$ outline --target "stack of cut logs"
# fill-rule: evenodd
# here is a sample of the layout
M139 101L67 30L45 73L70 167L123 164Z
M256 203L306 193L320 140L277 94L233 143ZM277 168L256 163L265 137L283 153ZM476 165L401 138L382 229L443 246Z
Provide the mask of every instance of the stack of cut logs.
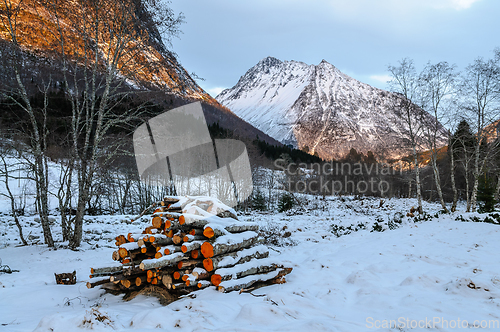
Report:
M138 290L147 285L155 285L171 291L188 292L214 285L221 292L247 289L255 284L264 285L284 282L284 276L291 272L292 268L286 268L274 258L268 257L269 253L268 248L260 243L257 223L237 221L234 211L216 199L205 197L165 197L153 213L151 225L140 234L120 235L116 237L117 249L112 255L115 265L91 269L91 282L86 283L88 288L106 284L122 291Z

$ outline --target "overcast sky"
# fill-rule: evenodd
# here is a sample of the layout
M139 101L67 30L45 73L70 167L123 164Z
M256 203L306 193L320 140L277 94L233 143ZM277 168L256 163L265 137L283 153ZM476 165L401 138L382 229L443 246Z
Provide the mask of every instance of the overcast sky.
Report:
M234 86L242 75L264 57L272 56L282 60L295 60L317 65L324 59L352 77L380 88L387 88L387 66L405 57L413 58L418 69L430 61L434 62L445 61L455 64L462 69L479 56L487 58L492 57L494 48L500 47L500 0L250 0L172 0L171 6L177 13L184 12L186 23L182 25L183 34L173 42L173 50L177 53L182 64L190 73L194 72L206 81L197 81L205 90L214 96L223 89Z

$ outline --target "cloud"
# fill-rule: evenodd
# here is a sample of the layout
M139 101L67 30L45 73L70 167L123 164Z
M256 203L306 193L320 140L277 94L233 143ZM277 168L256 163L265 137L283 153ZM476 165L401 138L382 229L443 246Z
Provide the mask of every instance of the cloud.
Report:
M461 10L470 8L475 3L482 0L403 0L381 0L377 1L369 0L337 0L333 2L331 0L327 0L330 5L334 8L338 14L345 14L355 16L357 16L361 13L367 14L375 12L382 15L390 13L397 13L405 15L410 15L416 11L431 9L450 9Z
M392 77L388 75L372 75L369 77L372 81L373 80L383 83L386 83L392 79Z
M478 0L450 0L451 4L456 10L467 9L471 7L474 3L480 1Z
M213 97L215 98L219 93L226 89L226 88L219 87L216 87L212 88L205 89L206 93L207 92Z
M433 1L429 3L433 8L438 9L454 9L458 11L460 10L469 9L472 5L481 0L440 0L438 1Z

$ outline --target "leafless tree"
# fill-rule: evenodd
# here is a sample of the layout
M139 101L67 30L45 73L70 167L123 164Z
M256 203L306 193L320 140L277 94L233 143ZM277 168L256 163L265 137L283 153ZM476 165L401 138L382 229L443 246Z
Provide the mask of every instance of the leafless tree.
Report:
M50 37L57 49L56 53L62 66L64 84L72 109L71 127L72 157L75 161L78 184L78 195L73 233L70 242L70 247L79 247L82 237L82 229L85 210L92 197L94 180L99 164L109 163L122 149L122 142L111 142L107 140L110 129L127 125L140 116L144 109L144 104L134 106L123 110L117 110L118 106L123 105L132 95L141 91L141 83L157 81L159 55L151 45L161 46L160 31L167 31L163 36L172 36L178 33L178 27L182 20L182 16L175 16L168 6L160 1L76 0L69 8L66 1L54 0L39 1L54 23L46 26ZM149 77L144 77L144 73L148 73Z
M10 174L24 167L24 164L19 162L16 163L8 162L9 152L10 149L4 149L4 147L0 147L0 172L1 180L4 184L6 192L1 192L0 195L6 197L10 202L12 215L15 223L18 229L20 239L23 245L27 245L28 244L24 237L23 233L23 229L19 219L19 211L24 210L24 207L20 207L16 202L15 196L11 190L9 181L17 178Z
M54 246L54 243L48 219L49 212L48 199L48 167L47 160L45 153L48 132L47 125L48 91L52 82L50 78L46 82L42 82L39 88L43 94L44 98L42 107L36 107L32 104L23 76L23 68L25 65L25 54L21 51L20 36L20 32L18 26L20 19L20 13L27 10L28 6L27 2L22 0L17 1L7 0L1 0L0 9L1 28L5 33L7 39L10 43L7 56L8 66L12 72L14 79L6 81L0 89L0 97L8 101L23 111L29 121L30 147L34 160L32 164L35 178L37 193L36 202L43 230L45 243L50 247Z
M424 135L427 149L430 151L430 160L433 171L436 188L439 200L444 211L448 212L443 196L440 174L437 161L440 145L443 135L449 133L442 125L445 116L453 105L453 98L455 94L457 73L455 71L455 66L451 65L446 62L440 62L436 64L428 63L419 76L419 81L422 91L422 103L421 107L433 115L432 123L423 127Z
M476 137L474 145L474 158L472 166L473 184L471 198L471 210L476 211L479 180L485 169L485 165L495 152L495 147L488 144L488 132L485 127L497 120L500 114L500 70L498 57L486 60L482 58L477 59L467 67L461 79L461 94L464 98L463 103L463 107L473 120L472 127L476 132Z
M420 163L418 159L418 153L421 146L421 142L419 138L422 133L422 111L416 104L421 100L422 96L418 78L412 59L405 58L399 62L398 66L389 66L388 69L393 78L389 83L392 90L402 97L395 100L395 106L406 126L405 131L405 138L409 143L412 152L413 160L413 164L415 175L415 181L418 205L418 212L423 213L422 202L422 189L420 174Z

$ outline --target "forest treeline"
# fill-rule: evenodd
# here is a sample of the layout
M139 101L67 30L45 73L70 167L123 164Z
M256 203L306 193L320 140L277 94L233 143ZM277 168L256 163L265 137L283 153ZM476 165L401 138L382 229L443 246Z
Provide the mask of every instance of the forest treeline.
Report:
M194 93L203 100L208 98L182 70L165 70L167 61L175 61L159 36L167 42L179 34L183 16L174 14L167 2L154 0L32 1L5 0L0 3L0 81L1 123L0 176L6 189L1 194L10 199L12 213L24 242L19 216L27 202L8 186L13 180L26 180L34 183L35 206L43 229L44 241L49 247L55 246L49 216L52 212L48 201L56 199L61 220L63 239L73 249L81 245L85 215L101 213L133 213L175 191L171 184L160 185L139 181L132 152L130 135L135 127L153 115L190 102L176 96ZM282 189L290 191L279 206L288 208L293 192L308 192L320 195L352 193L417 198L417 211L422 212L422 199L439 201L445 211L455 211L459 198L467 201L467 212L487 207L477 204L493 194L498 201L500 182L498 164L498 124L500 105L500 50L496 49L491 59L478 58L461 73L447 62L429 63L419 73L409 58L387 68L392 77L390 89L402 96L393 107L406 125L401 130L401 141L408 150L408 156L397 163L382 164L373 154L361 155L353 149L344 160L327 161L273 142L269 137L248 137L252 131L233 118L234 128L222 128L214 114L209 121L213 136L222 135L243 140L254 161L254 178L256 191ZM443 126L450 128L446 153L439 144ZM284 170L278 188L272 170ZM435 122L421 121L423 110L432 115ZM330 192L323 191L327 179L330 184ZM337 174L338 164L344 173ZM241 204L249 207L250 200ZM58 173L54 176L54 162Z

